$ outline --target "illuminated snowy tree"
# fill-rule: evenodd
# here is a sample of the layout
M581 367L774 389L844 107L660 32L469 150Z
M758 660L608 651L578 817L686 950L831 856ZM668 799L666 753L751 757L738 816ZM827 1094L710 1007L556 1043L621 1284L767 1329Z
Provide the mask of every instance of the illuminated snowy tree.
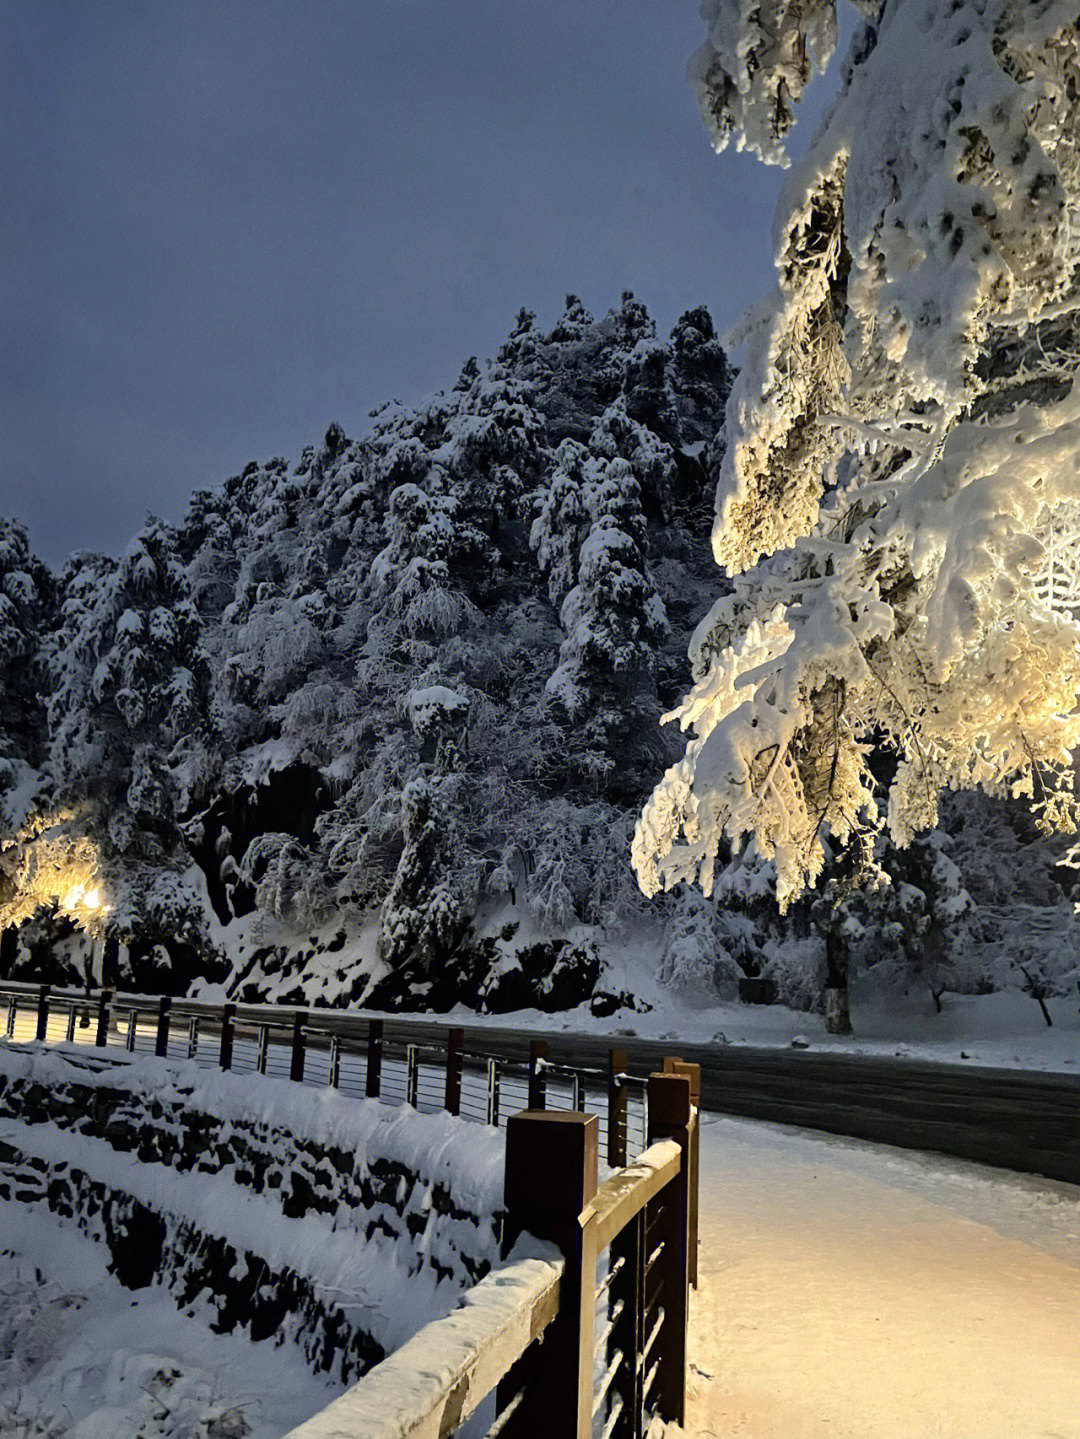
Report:
M16 834L0 840L0 929L17 926L43 909L52 908L95 938L102 935L110 910L102 880L101 855L95 842L85 833L81 816L70 810L63 810L27 821Z
M727 402L728 448L720 470L713 549L732 582L698 627L691 648L695 686L674 715L691 735L683 759L668 771L643 812L633 844L638 880L648 893L688 880L711 892L718 855L750 838L774 861L781 908L815 881L830 855L861 848L884 826L899 846L935 823L944 788L1027 796L1043 828L1076 828L1070 754L1080 739L1077 538L1080 527L1080 388L1073 383L1080 357L1080 33L1076 0L858 0L861 20L838 97L783 192L776 229L778 288L744 325L747 359ZM702 0L709 33L689 72L717 150L730 140L780 164L794 104L835 45L836 0ZM869 770L870 749L893 751L894 763Z

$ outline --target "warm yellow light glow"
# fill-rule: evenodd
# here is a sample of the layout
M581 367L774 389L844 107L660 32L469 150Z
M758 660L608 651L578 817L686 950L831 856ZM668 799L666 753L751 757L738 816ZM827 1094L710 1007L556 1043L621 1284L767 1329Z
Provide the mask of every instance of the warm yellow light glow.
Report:
M103 903L100 890L97 886L79 883L67 890L60 902L61 908L83 925L92 925L98 916L103 916L109 912L110 906Z
M99 877L100 856L95 843L80 831L75 813L68 811L31 818L16 837L0 846L8 892L0 900L0 925L17 925L40 910L54 904L82 928L96 935L102 931L109 909Z

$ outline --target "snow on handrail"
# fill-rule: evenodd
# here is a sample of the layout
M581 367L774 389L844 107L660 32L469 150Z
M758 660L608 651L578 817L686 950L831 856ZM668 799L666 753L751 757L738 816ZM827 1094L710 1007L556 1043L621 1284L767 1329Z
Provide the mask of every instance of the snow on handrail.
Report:
M526 1239L507 1262L492 1271L464 1296L458 1308L442 1319L431 1322L323 1410L288 1433L284 1439L437 1439L453 1430L470 1415L557 1315L564 1260L554 1246Z
M585 1214L594 1226L598 1251L605 1249L635 1215L678 1174L682 1163L682 1155L678 1143L666 1138L655 1143L645 1150L633 1164L620 1170L601 1185Z

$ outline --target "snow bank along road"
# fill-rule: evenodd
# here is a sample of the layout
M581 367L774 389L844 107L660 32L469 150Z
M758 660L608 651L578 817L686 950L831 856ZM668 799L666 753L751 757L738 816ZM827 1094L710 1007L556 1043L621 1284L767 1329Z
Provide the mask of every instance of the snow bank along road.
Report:
M700 1287L691 1312L689 1434L711 1439L1080 1439L1080 1187L1012 1174L960 1161L705 1114L702 1132Z

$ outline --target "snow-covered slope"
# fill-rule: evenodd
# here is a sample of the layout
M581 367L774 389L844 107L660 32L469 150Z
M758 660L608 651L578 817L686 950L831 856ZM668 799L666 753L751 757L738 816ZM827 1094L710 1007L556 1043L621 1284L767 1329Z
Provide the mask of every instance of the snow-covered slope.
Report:
M0 771L8 839L0 921L17 922L55 901L74 922L123 941L118 979L150 988L229 978L240 993L443 1006L463 997L504 1009L529 1001L554 1009L603 989L598 942L642 911L627 858L631 818L655 770L671 753L657 721L683 683L690 616L706 595L708 511L729 368L705 310L688 312L665 341L631 295L597 321L573 298L548 332L523 312L497 358L483 367L469 360L455 385L414 409L387 403L355 441L336 425L292 467L275 458L196 495L178 528L151 521L117 561L77 555L42 601L19 528L4 527L0 583L14 597L2 613L21 649L38 661L47 716L27 743L24 722L1 741L14 755ZM112 910L71 900L70 863L89 837L99 870L82 884ZM335 956L331 986L310 962L315 950Z
M292 467L277 458L196 495L179 527L150 522L118 560L77 554L58 578L33 561L17 525L0 523L0 926L0 974L81 979L93 939L95 975L128 988L183 993L194 985L246 999L486 1012L703 1008L735 999L743 975L762 977L796 1010L819 1004L826 975L822 917L807 900L778 915L772 867L753 852L717 867L711 900L687 888L649 901L638 892L628 856L639 806L678 742L658 721L687 686L690 628L717 584L708 544L710 502L725 449L717 427L732 377L706 311L689 312L663 341L638 301L630 297L597 321L575 299L547 332L524 313L492 363L467 362L455 386L414 409L388 403L355 441L336 425ZM1077 947L1062 846L1040 839L1017 807L962 796L945 802L937 832L878 858L894 883L853 906L844 941L881 991L1066 993L1076 980Z
M269 1339L254 1342L245 1336L214 1333L204 1320L178 1311L168 1294L154 1287L133 1293L108 1273L104 1251L49 1214L0 1200L0 1431L9 1439L30 1439L46 1433L58 1439L119 1439L120 1435L149 1439L275 1439L329 1402L342 1386L325 1376L315 1376L300 1353Z

